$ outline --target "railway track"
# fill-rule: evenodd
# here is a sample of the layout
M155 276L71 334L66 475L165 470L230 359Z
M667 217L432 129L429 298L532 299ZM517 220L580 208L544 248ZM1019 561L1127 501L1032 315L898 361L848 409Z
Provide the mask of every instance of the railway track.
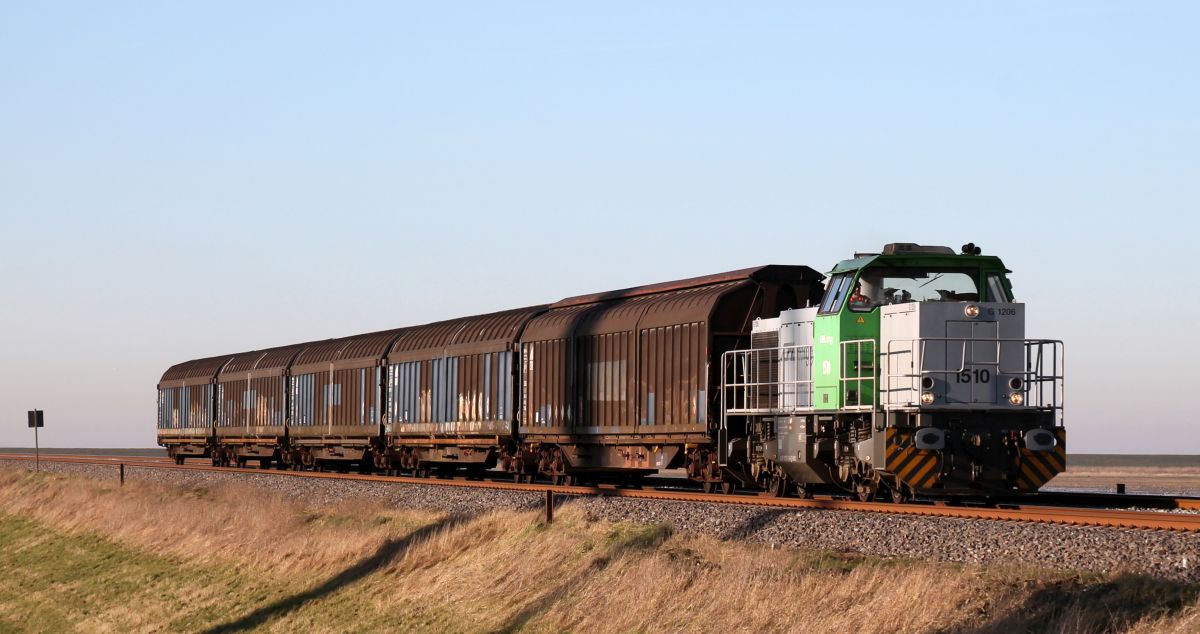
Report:
M856 501L831 498L806 499L773 497L753 492L736 493L727 495L675 490L622 488L615 485L580 486L560 486L545 484L522 484L502 481L425 478L363 474L253 469L190 464L178 465L168 459L130 456L91 456L59 454L41 457L42 462L68 463L209 472L236 473L267 476L342 479L371 482L399 483L521 491L566 496L592 495L693 503L700 502L781 508L835 510L898 515L1023 522L1189 532L1200 532L1200 515L1138 510L1120 510L1086 506L1120 501L1124 504L1146 502L1147 507L1200 510L1200 499L1163 496L1143 496L1052 493L1029 499L1003 501L995 507L956 505L944 503L914 503L900 504ZM34 457L27 454L0 454L0 460L34 461Z

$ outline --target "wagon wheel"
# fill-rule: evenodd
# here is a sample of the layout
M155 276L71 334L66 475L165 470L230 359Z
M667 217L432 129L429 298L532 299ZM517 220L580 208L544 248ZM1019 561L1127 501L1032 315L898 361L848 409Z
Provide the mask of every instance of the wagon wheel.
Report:
M721 490L723 494L728 495L733 494L736 490L736 483L732 481L723 481L721 484Z
M710 494L715 492L718 483L706 481L702 483L703 491L704 493L708 493Z

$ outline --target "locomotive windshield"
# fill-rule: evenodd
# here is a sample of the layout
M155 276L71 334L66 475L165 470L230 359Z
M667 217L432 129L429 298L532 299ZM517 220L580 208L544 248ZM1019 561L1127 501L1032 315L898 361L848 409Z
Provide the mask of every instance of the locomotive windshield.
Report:
M980 301L980 294L977 282L978 270L966 269L869 268L862 272L858 282L849 292L849 308L858 311L868 311L879 305L913 302L933 302Z

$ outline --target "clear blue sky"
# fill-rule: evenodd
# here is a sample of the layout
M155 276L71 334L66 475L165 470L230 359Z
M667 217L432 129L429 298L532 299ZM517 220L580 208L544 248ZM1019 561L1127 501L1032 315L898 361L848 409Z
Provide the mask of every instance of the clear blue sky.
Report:
M1069 449L1076 452L1200 452L1195 395L1197 287L1193 270L1200 188L1200 11L1194 3L883 3L844 9L800 3L145 3L4 2L0 12L0 446L29 444L24 410L45 408L50 446L148 446L154 443L155 383L167 365L190 358L424 322L764 263L807 264L823 271L848 254L898 240L957 246L969 240L1004 258L1028 313L1028 334L1067 340Z

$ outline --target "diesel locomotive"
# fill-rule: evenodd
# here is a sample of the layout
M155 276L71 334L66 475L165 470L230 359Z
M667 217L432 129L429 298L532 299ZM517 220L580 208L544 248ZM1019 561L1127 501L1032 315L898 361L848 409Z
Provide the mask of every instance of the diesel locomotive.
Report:
M1024 338L1024 305L1015 302L1004 264L968 243L962 250L897 243L837 264L827 277L808 267L773 265L565 299L559 302L412 327L193 360L169 367L158 384L158 441L178 463L189 457L210 459L213 464L303 469L348 468L396 474L480 475L498 468L519 481L543 478L560 484L606 478L634 479L665 469L681 469L707 491L761 488L775 495L811 495L815 490L899 501L917 496L983 496L1035 491L1065 467L1062 342Z

